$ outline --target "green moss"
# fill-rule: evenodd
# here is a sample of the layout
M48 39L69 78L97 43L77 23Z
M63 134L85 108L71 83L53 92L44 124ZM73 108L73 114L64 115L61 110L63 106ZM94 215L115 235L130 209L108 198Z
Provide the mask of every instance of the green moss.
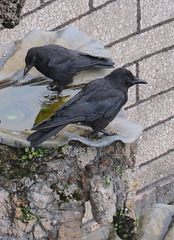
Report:
M83 198L84 197L81 191L79 190L75 191L72 195L73 199L78 200L76 201L81 201Z

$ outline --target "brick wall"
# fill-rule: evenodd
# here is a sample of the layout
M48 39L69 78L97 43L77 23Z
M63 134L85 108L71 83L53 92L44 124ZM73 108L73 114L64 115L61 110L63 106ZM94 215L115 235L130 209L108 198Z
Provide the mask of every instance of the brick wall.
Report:
M68 26L73 26L100 42L112 52L116 67L125 66L129 68L134 74L146 80L150 84L133 88L129 91L129 101L126 106L127 114L130 120L142 124L145 128L143 136L138 140L137 167L136 176L140 180L139 193L143 193L155 185L162 184L174 177L174 136L174 93L174 66L173 62L174 54L174 1L170 0L109 0L27 0L23 9L21 16L20 24L13 29L8 29L0 28L0 43L4 43L22 38L33 28L38 28L46 30L58 30Z

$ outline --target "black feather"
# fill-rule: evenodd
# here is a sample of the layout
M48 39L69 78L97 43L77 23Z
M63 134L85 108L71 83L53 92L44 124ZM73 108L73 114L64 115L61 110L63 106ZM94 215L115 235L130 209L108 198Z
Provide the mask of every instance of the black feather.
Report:
M37 125L33 128L37 131L30 135L27 140L30 141L32 146L36 146L57 133L70 123L74 123L81 122L82 124L90 126L96 133L102 130L112 121L123 106L127 100L127 96L128 88L135 84L142 83L146 83L146 82L133 76L131 72L122 68L120 68L115 70L108 75L103 78L97 79L87 84L84 88L68 101L61 106L50 118Z
M111 59L98 56L93 56L86 53L78 52L79 51L70 50L59 45L48 45L37 47L32 48L28 50L25 60L26 65L24 71L24 75L34 66L36 69L46 76L53 80L53 87L57 83L59 92L67 85L72 82L75 75L81 71L93 68L95 69L106 68L111 68L114 66L114 62Z

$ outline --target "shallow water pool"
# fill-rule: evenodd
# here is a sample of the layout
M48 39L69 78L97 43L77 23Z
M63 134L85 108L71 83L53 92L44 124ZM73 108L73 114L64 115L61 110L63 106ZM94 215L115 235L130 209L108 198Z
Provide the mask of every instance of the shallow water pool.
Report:
M0 128L11 130L19 130L21 131L26 130L30 130L34 124L38 123L51 116L56 110L59 107L65 102L73 95L78 91L76 90L64 90L62 95L58 96L56 91L48 90L47 85L38 85L40 86L32 85L25 85L21 86L11 86L1 89L0 90Z

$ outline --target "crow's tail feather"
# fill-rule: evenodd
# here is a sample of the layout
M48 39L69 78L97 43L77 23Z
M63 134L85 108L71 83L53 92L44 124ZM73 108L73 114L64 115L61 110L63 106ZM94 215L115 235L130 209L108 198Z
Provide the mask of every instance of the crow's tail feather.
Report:
M42 130L43 129L38 130L30 135L27 139L29 142L30 140L30 144L33 148L34 147L40 144L52 136L56 135L59 131L65 127L67 125L61 125L61 126L48 129L44 130L46 129Z

